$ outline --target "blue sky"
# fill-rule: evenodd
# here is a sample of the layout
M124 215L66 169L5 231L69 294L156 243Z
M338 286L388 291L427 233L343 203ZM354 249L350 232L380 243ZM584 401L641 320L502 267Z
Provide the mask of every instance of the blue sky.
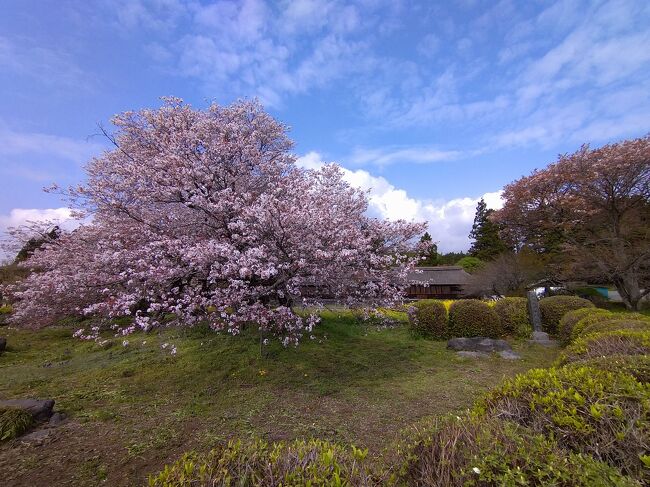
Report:
M0 173L0 230L28 219L67 215L64 205L56 196L43 194L41 188L55 181L65 186L83 179L82 163L105 147L96 127L119 111L158 106L160 96L175 95L200 108L212 101L225 104L241 97L258 97L275 116L291 126L300 163L310 168L333 160L345 167L350 182L370 189L371 211L387 217L426 220L443 250L464 250L476 203L482 195L495 207L501 186L588 142L597 145L650 132L650 1L485 1L475 0L410 2L373 0L226 1L166 0L46 1L4 0L0 6Z

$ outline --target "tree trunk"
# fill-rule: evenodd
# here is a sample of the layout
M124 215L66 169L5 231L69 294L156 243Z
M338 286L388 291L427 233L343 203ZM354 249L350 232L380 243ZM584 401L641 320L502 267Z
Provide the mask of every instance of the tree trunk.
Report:
M614 283L625 305L628 310L637 311L639 310L640 303L642 295L638 280L634 275L628 274L618 279L616 279Z

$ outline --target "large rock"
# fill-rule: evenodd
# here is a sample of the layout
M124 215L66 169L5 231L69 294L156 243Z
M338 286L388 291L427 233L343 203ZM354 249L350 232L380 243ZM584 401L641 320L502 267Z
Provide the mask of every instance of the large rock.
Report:
M29 412L36 421L46 421L51 417L55 401L51 399L42 400L34 399L16 399L12 400L0 400L0 408L6 407L9 408L16 408L23 409Z
M447 348L457 351L461 351L484 352L488 353L493 352L510 351L512 350L510 344L504 340L487 338L485 337L474 337L470 338L454 338L449 340L447 344Z
M4 337L0 337L0 355L5 351L6 347L6 338Z
M546 346L557 346L558 342L550 339L548 333L540 331L534 331L529 342L530 343Z

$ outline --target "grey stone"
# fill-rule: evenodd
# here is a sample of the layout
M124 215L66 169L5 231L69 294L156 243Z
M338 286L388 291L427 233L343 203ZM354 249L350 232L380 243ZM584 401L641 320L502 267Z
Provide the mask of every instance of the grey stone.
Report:
M534 290L530 290L527 294L527 304L528 312L532 326L534 331L541 331L542 327L541 312L537 295Z
M539 345L548 347L552 347L559 346L559 343L555 340L529 340L528 342L531 344Z
M470 351L457 351L457 356L464 358L474 358L472 359L485 358L490 356L486 353L482 352Z
M510 350L505 350L500 352L499 353L500 357L507 360L517 360L521 359L521 356L515 352Z
M60 424L65 421L68 417L64 414L66 413L58 412L54 412L56 413L53 413L49 420L49 425L55 426Z
M505 350L511 350L509 343L504 340L487 338L485 337L473 337L471 338L454 338L448 341L447 348L457 351L493 352L497 352Z
M545 332L539 331L534 331L532 334L531 339L534 341L548 341L549 339L549 334Z
M5 337L0 337L0 356L5 350L7 341Z
M19 441L26 443L32 443L41 444L45 442L50 436L50 429L41 429L26 434L21 437Z
M7 407L23 409L29 412L36 421L44 421L49 419L52 415L52 411L55 401L51 399L42 400L34 399L16 399L12 400L4 400L0 401L0 408Z

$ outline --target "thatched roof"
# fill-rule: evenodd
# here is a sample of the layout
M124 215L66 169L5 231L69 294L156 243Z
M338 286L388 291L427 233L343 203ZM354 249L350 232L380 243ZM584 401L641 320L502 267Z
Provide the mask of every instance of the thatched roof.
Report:
M409 273L407 279L409 283L427 283L430 285L457 285L462 286L466 283L470 275L460 266L437 266L433 267L419 267Z

